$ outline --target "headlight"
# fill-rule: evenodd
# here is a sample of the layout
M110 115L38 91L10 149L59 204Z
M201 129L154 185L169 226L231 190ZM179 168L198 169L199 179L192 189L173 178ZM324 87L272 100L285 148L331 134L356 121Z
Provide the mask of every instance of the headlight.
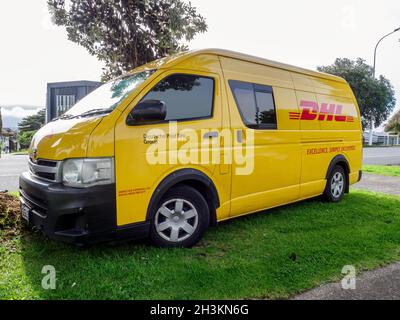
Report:
M63 184L67 186L82 188L98 185L110 184L115 182L114 175L114 163L113 158L100 158L96 159L88 158L83 159L68 159L63 162L62 171L62 176Z

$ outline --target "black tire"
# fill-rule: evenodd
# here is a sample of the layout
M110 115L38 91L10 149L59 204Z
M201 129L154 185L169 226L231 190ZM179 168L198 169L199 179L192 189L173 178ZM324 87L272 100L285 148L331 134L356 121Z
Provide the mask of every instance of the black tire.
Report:
M331 170L328 178L326 187L324 193L324 199L329 202L333 202L335 203L340 202L343 198L346 191L347 183L347 176L342 166L338 165Z
M196 244L202 238L210 223L210 211L207 203L203 196L195 189L189 186L184 185L180 185L173 188L166 193L158 203L154 211L151 216L150 237L151 242L156 246L165 248L182 247L190 248Z

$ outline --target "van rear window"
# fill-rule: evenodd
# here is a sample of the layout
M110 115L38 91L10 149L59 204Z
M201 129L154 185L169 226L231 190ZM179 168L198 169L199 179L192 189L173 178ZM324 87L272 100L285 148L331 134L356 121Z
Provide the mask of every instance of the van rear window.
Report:
M229 84L230 86L243 121L247 127L255 129L277 129L277 123L275 106L272 87L263 85L233 80L229 80Z

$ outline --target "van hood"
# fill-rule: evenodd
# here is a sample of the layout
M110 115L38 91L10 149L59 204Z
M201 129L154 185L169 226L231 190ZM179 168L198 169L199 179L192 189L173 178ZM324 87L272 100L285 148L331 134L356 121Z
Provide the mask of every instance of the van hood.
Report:
M63 160L67 158L75 158L86 157L88 143L91 133L102 120L101 116L92 118L83 118L61 119L48 123L37 132L34 136L31 143L29 153L31 159L35 160L39 159L56 160Z

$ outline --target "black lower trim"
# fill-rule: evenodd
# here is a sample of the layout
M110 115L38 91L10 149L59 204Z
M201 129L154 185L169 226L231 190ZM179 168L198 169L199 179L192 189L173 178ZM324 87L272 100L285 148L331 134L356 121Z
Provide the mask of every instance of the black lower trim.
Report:
M20 176L20 190L21 202L29 207L29 216L30 224L34 229L42 231L49 238L75 244L85 244L112 240L129 237L133 238L146 237L148 234L148 228L141 226L117 228L116 219L116 189L115 184L98 186L82 189L67 187L59 183L53 183L45 182L34 177L27 171Z
M141 223L137 223L120 227L117 228L116 233L116 239L118 240L133 239L131 240L137 239L141 239L145 238L149 235L150 227L150 222L139 222Z
M362 179L363 173L364 172L360 170L359 173L358 181L359 183Z

